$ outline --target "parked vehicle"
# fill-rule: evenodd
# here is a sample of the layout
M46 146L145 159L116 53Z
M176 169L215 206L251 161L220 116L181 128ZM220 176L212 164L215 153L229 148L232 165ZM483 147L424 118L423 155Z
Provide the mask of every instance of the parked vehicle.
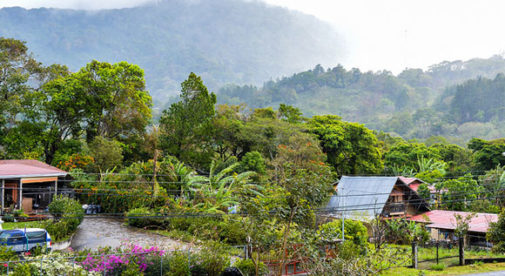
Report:
M25 229L3 230L0 233L0 245L4 245L11 248L16 252L27 252L37 247L46 248L48 251L51 250L52 245L51 238L49 234L45 229L37 228L27 228Z

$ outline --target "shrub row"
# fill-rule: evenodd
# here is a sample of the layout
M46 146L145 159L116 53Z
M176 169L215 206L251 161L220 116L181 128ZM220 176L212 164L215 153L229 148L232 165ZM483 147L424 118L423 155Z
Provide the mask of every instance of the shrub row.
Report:
M175 231L182 231L187 233L202 240L216 240L225 241L230 244L244 244L246 241L246 236L243 230L243 218L232 218L228 216L216 217L186 217L181 215L181 217L163 217L162 214L157 213L147 208L138 208L130 210L127 214L129 225L136 227L151 229L161 229Z

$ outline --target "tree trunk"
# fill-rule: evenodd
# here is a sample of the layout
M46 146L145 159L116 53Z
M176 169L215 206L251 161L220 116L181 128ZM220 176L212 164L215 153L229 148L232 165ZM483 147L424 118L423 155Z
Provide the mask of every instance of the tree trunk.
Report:
M290 216L288 222L287 227L284 234L283 239L282 251L282 255L279 266L278 275L281 276L282 276L282 270L284 266L286 257L287 257L286 249L287 245L287 239L289 236L290 232L290 228L294 215L296 211L297 207L293 207L290 212Z

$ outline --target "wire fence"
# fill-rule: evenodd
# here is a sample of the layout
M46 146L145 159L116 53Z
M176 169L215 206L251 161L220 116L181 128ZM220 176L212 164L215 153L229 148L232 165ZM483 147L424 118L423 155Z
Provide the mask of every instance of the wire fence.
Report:
M37 272L35 275L63 275L68 276L93 274L106 276L119 275L128 268L129 263L134 263L138 268L139 275L152 276L167 275L171 270L171 265L178 266L186 266L188 270L196 264L194 255L196 251L189 248L185 250L158 251L159 253L152 254L152 252L146 253L131 253L91 254L86 255L66 256L57 256L51 254L37 257L21 258L20 260L8 261L0 261L0 275L7 275L15 272L19 275L25 271Z

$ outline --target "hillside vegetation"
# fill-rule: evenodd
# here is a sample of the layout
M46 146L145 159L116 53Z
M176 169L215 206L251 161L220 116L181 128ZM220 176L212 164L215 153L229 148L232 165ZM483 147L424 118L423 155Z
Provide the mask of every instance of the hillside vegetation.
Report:
M311 16L264 4L258 1L214 0L187 1L183 0L165 0L149 5L126 9L102 10L93 12L73 10L4 8L0 10L0 37L12 37L25 41L37 59L47 64L66 64L73 72L84 66L93 59L110 62L126 61L137 64L145 69L147 86L153 96L155 105L166 102L168 97L178 94L179 85L191 71L204 76L210 88L214 90L224 83L232 82L242 84L248 83L259 84L268 79L304 70L318 63L336 64L339 53L340 45L336 32L328 25Z
M499 55L486 59L475 59L467 61L445 62L432 66L426 71L419 69L407 69L395 76L389 71L363 72L355 68L348 70L341 66L325 69L319 65L313 69L274 81L268 81L260 88L250 85L228 85L219 90L221 102L238 104L244 102L253 107L277 106L283 102L298 107L307 115L333 114L341 116L346 120L364 123L371 128L395 133L406 138L426 138L436 135L445 136L461 144L473 137L492 139L505 134L501 127L505 115L501 100L505 94L505 78L500 73L505 71L505 59Z

